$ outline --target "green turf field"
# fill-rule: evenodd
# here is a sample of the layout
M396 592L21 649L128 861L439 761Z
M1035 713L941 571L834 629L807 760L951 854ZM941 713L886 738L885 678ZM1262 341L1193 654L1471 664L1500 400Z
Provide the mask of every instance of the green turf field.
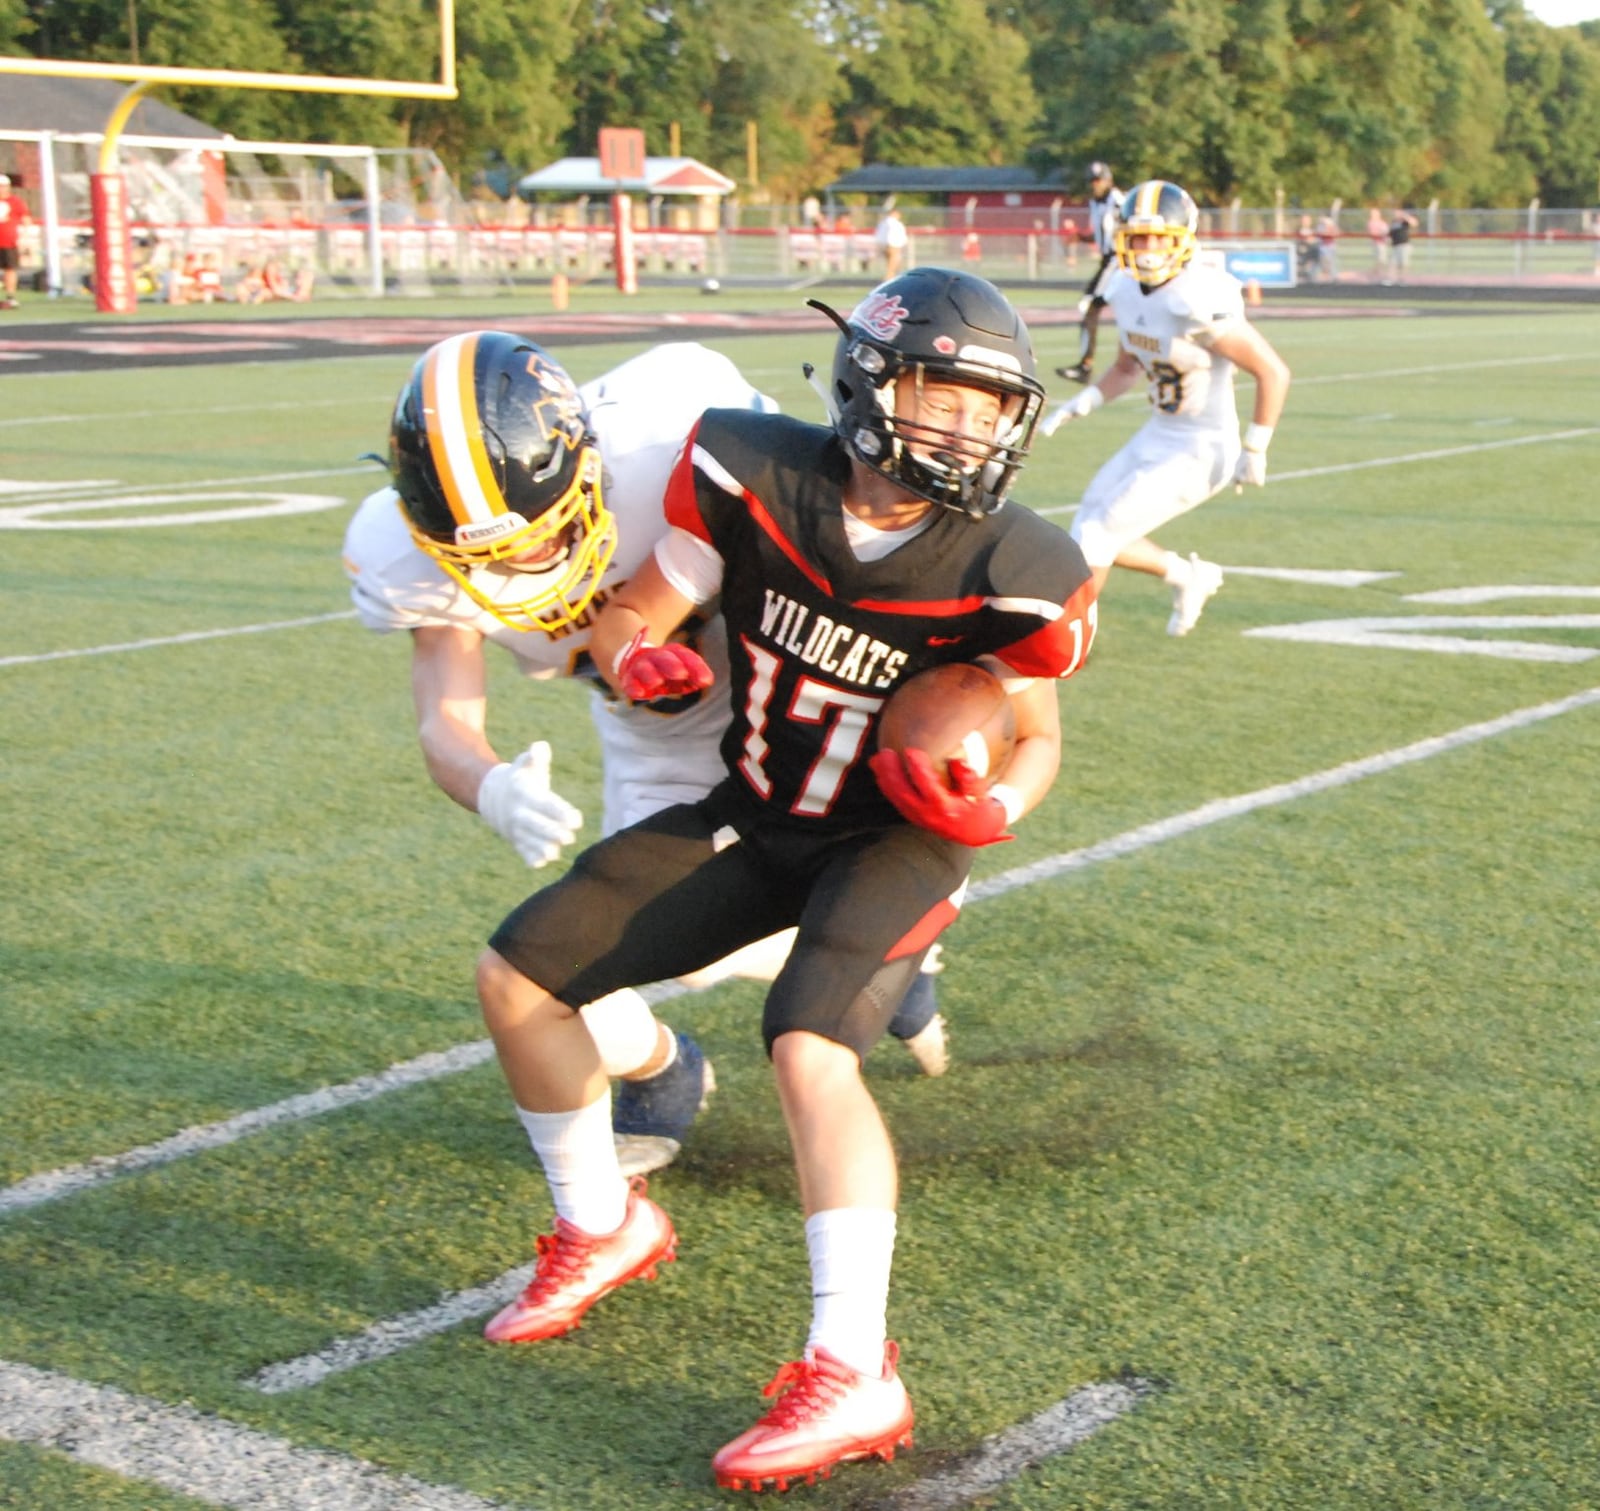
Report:
M1093 662L1062 690L1066 752L1058 787L1012 843L985 851L942 978L956 1066L931 1083L890 1043L868 1067L901 1152L905 1185L890 1323L919 1412L916 1451L791 1494L818 1508L894 1507L981 1442L1090 1385L1137 1379L1154 1388L1086 1442L982 1494L995 1511L1337 1511L1600 1507L1600 779L1600 308L1274 316L1264 327L1296 372L1265 492L1223 495L1161 534L1238 570L1185 641L1166 637L1167 593L1150 578L1112 576ZM810 1307L794 1177L758 1034L759 987L733 982L663 1009L712 1054L721 1088L680 1161L651 1186L680 1228L680 1262L605 1301L570 1339L516 1350L485 1345L472 1319L305 1387L264 1394L251 1378L491 1280L527 1260L550 1207L492 1061L259 1128L244 1115L482 1039L470 978L481 939L530 884L513 852L429 785L412 736L406 645L347 619L338 545L412 353L369 358L0 379L0 479L65 487L0 493L0 1037L0 1507L35 1508L354 1504L296 1488L317 1449L440 1488L404 1505L567 1511L697 1511L739 1499L713 1488L708 1456L760 1413L759 1387L802 1343ZM28 1368L271 1435L291 1450L254 1501L194 1485L191 1497L66 1456L87 1433L19 1443ZM490 707L502 750L548 735L560 791L597 814L594 745L580 689L525 685L497 658ZM1143 414L1132 397L1038 445L1019 496L1059 518ZM813 338L714 339L788 409L816 415L799 363L831 356L824 324ZM104 1160L237 1118L233 1141L116 1173ZM589 345L561 354L584 380L639 348ZM305 510L180 525L152 520L278 503ZM1076 355L1073 330L1040 334L1042 370Z

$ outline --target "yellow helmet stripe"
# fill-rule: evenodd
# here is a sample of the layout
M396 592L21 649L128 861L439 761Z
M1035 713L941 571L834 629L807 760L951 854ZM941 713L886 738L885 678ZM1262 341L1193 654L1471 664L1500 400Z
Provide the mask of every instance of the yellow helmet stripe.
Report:
M1148 181L1139 187L1138 201L1135 207L1135 213L1142 217L1154 216L1157 212L1162 183L1155 181Z
M428 354L423 371L423 398L428 447L444 493L457 524L483 523L506 511L484 444L473 376L479 333L467 332L440 343Z

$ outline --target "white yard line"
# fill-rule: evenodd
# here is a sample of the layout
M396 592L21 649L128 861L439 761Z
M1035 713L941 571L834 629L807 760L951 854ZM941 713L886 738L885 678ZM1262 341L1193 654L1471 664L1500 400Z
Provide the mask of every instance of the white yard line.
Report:
M1134 1408L1156 1388L1150 1382L1137 1378L1122 1382L1084 1386L1031 1419L984 1440L977 1449L930 1476L907 1487L878 1504L882 1511L952 1511L994 1491L1027 1469L1071 1449Z
M58 1448L79 1460L219 1506L294 1511L312 1503L336 1511L485 1511L489 1504L455 1490L384 1474L368 1463L306 1449L193 1411L0 1360L0 1437ZM973 903L1139 851L1226 820L1343 786L1600 703L1600 686L1287 782L1211 803L1092 845L1007 871L971 888ZM1150 1386L1138 1380L1084 1387L1024 1424L989 1439L973 1454L895 1495L884 1511L950 1511L992 1491L1033 1464L1069 1449L1137 1405ZM250 1382L267 1393L294 1390L389 1353L492 1308L526 1282L526 1265L429 1308L381 1323L312 1356L272 1366ZM485 1040L384 1073L278 1104L144 1149L138 1165L153 1164L241 1138L263 1127L370 1099L389 1090L483 1062L491 1052ZM0 1212L35 1205L137 1168L126 1156L33 1178L0 1194ZM664 988L658 1001L682 991Z
M1600 434L1600 425L1562 430L1523 437L1386 457L1380 457L1345 463L1273 473L1269 476L1269 486L1291 481L1304 480L1363 470L1431 461L1519 446L1537 445ZM1074 504L1035 510L1043 516L1050 517L1075 513L1078 505Z
M471 1068L491 1058L492 1047L486 1039L423 1055L354 1081L317 1089L210 1124L191 1126L163 1140L29 1177L0 1191L0 1217L58 1200L129 1174L233 1143L277 1125L298 1121L369 1100L391 1091Z
M1256 791L1217 800L1090 845L1005 871L972 886L968 900L973 904L1042 881L1118 859L1221 822L1343 786L1600 703L1600 686L1558 700L1528 708ZM0 1216L46 1203L139 1170L238 1141L266 1128L370 1100L379 1095L484 1063L492 1053L487 1039L440 1054L424 1056L376 1075L313 1092L218 1123L189 1129L155 1144L32 1177L0 1191ZM429 1307L379 1322L316 1353L270 1366L248 1383L272 1392L311 1386L333 1374L399 1350L493 1307L491 1296L516 1293L510 1272L471 1290L447 1295ZM647 993L657 1003L686 993L686 988L664 983Z
M222 1418L0 1359L0 1437L64 1453L75 1461L163 1488L206 1505L253 1511L411 1511L493 1511L497 1504L462 1491L387 1472L366 1460L304 1447Z
M1600 703L1599 685L1561 699L1513 711L1502 716L1258 790L1209 802L1182 814L1135 828L1104 841L1010 870L971 886L968 902L975 902L1124 856L1217 823L1347 785Z
M1187 812L1135 828L1101 842L1016 867L972 885L967 901L974 904L1031 884L1122 857L1216 823L1346 785L1600 703L1600 686L1531 707L1256 791L1211 801ZM156 1143L32 1176L0 1190L0 1217L31 1208L188 1155L225 1146L274 1126L372 1100L377 1096L476 1066L491 1057L489 1040L479 1040L408 1061L373 1075L306 1093L215 1123L188 1128ZM665 982L647 989L645 995L655 1004L689 993L687 988Z
M4 657L0 657L0 667L30 664L151 649L223 638L310 626L356 617L354 609L288 620L182 633L177 635L90 647Z
M532 1261L513 1268L481 1285L450 1294L436 1304L380 1321L360 1334L337 1340L325 1349L263 1368L244 1384L265 1394L282 1394L315 1386L330 1376L406 1349L426 1338L499 1309L516 1297L531 1281L535 1268Z
M227 488L366 474L376 479L387 474L378 464L367 461L358 464L285 472L172 482L157 485L128 483L118 480L31 484L7 478L4 490L7 495L25 492L60 491L68 489L105 498L121 494L144 494L158 488L170 491Z
M1560 363L1591 359L1596 355L1592 350L1583 352L1509 358L1503 357L1462 362L1301 377L1293 379L1294 388L1345 382L1366 382L1397 377L1427 376L1445 373Z
M307 407L307 401L302 398L291 401L277 401L200 406L184 405L180 410L169 407L152 410L120 410L115 412L75 413L0 418L0 428L26 428L34 425L114 422L143 419L188 419L197 415L218 415L272 411L301 411ZM393 394L368 396L324 397L314 401L317 408L354 405L374 408L380 415L383 411L379 406L393 403ZM33 377L48 376L52 374L29 374ZM73 373L72 377L82 377L82 373Z

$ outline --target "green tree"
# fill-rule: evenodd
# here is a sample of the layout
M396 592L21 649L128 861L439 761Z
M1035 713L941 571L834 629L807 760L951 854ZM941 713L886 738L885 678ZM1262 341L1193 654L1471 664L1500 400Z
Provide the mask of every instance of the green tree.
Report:
M0 51L13 55L22 54L25 42L35 30L26 0L0 0Z
M644 0L600 0L590 11L569 72L575 104L567 148L576 155L591 155L601 126L631 126L645 130L648 152L665 155L676 126L680 150L741 181L747 177L746 132L751 121L758 127L760 175L766 188L785 196L818 181L817 172L827 172L828 142L834 130L833 104L844 90L836 63L808 23L805 8L794 5L750 6L746 0L681 0L668 6Z
M865 161L883 161L907 165L1004 164L1023 162L1040 113L1028 69L1028 40L978 0L829 0L822 10L824 31L842 58L849 95L840 110L843 132Z

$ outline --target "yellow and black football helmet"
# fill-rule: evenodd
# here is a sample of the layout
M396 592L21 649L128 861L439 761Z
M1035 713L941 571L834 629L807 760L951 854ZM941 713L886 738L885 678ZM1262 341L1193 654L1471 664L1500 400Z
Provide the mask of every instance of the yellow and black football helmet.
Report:
M616 548L616 526L603 501L601 453L577 388L562 366L532 341L500 331L470 331L439 342L420 357L397 400L390 427L390 468L401 509L414 541L460 585L478 606L514 629L551 631L576 621L591 602Z
M1197 248L1198 210L1191 196L1178 185L1167 181L1151 180L1138 184L1126 192L1114 238L1114 246L1119 265L1147 288L1157 287L1177 275L1191 261ZM1159 238L1158 246L1131 247L1131 238L1150 236Z

